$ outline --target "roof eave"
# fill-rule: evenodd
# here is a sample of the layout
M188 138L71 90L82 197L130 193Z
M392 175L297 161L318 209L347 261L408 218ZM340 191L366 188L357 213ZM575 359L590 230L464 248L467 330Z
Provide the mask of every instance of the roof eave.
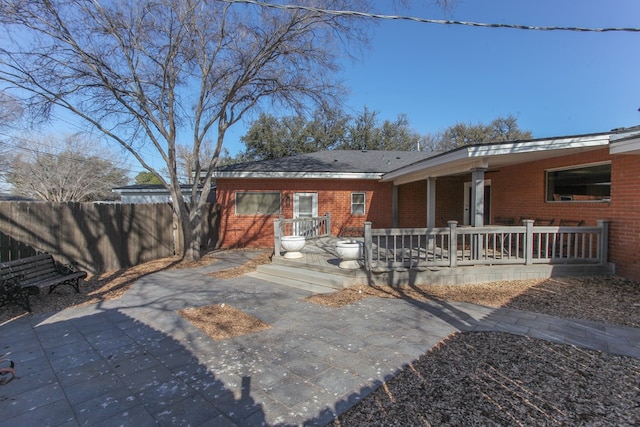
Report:
M357 179L378 180L382 177L383 173L375 172L285 172L249 171L220 171L214 173L214 178L219 179L229 178L236 179Z
M500 158L512 158L512 164L520 163L525 155L529 156L533 153L550 153L549 157L553 157L555 152L562 151L598 148L609 144L609 134L599 134L595 135L580 136L542 140L521 141L463 147L391 172L384 175L380 181L386 182L391 181L398 185L432 177L447 176L470 171L474 168L489 168L494 160Z

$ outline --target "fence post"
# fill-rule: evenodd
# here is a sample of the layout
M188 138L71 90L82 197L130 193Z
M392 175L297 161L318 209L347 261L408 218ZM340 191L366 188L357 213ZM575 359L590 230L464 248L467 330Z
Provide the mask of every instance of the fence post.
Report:
M600 263L602 265L606 265L608 261L608 236L609 220L596 220L597 225L600 229L601 236L600 237L600 248L599 246Z
M282 218L280 217L274 220L274 256L280 256L281 250L281 244L282 230L281 226Z
M452 269L457 267L457 221L453 220L448 222L450 235L449 246L449 265Z
M526 228L524 248L525 254L525 265L531 265L533 261L533 230L534 220L526 219L522 221Z
M332 235L331 230L331 213L329 212L327 213L326 214L326 236L329 237Z
M371 272L372 266L372 258L373 254L372 245L372 236L371 232L372 222L366 221L364 224L364 245L365 251L364 255L365 259L365 269L367 272Z

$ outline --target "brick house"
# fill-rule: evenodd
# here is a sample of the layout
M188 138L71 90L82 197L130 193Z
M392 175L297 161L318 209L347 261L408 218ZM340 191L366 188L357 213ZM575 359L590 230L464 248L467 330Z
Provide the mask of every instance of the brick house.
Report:
M593 225L600 219L609 221L609 261L620 275L640 281L640 126L601 133L467 146L443 153L361 151L328 151L276 160L223 167L216 172L218 198L222 211L221 237L224 247L273 247L273 221L280 215L286 217L332 215L332 235L339 235L346 229L371 221L374 228L443 227L452 219L463 225L515 224L525 218L547 225Z

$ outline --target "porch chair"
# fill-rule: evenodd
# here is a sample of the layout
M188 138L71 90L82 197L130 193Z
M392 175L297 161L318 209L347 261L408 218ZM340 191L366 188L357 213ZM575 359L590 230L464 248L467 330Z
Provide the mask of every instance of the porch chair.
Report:
M504 225L506 226L515 225L515 218L513 217L494 217L494 224L497 225Z
M543 226L550 226L554 224L555 220L554 218L535 218L534 223L534 225Z
M559 225L560 226L581 226L584 224L584 220L571 220L561 219Z

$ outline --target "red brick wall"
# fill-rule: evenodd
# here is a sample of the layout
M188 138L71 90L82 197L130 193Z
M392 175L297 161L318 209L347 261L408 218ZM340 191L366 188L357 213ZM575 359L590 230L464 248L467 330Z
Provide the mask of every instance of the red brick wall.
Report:
M217 200L221 206L221 217L220 236L223 247L273 247L273 224L278 215L235 215L235 191L267 191L280 192L282 203L281 212L284 218L293 218L293 193L298 192L318 193L318 214L322 216L329 212L332 216L332 234L337 235L343 227L362 227L365 221L371 221L376 228L388 228L392 226L392 191L393 187L391 183L380 183L376 180L318 179L217 179ZM366 215L351 215L351 196L352 192L365 192ZM291 201L288 207L285 202L287 195Z
M557 225L561 219L574 220L584 220L586 225L595 225L597 219L608 219L611 211L610 203L594 202L549 203L545 201L545 170L550 169L605 161L613 159L608 153L608 147L598 150L551 159L532 162L506 167L501 167L499 171L486 174L485 179L491 179L492 217L513 217L517 221L521 216L535 218L554 218Z
M398 226L401 228L421 228L426 227L427 203L427 188L426 181L417 181L409 184L402 185L398 187L398 204L399 208L398 217Z
M598 219L609 220L609 261L616 264L616 272L622 276L636 280L640 279L640 155L609 155L609 147L578 154L506 167L501 167L499 171L486 174L486 179L491 179L492 190L492 217L513 217L517 220L522 216L545 218L554 218L557 225L561 219L584 220L586 225L595 225ZM612 186L610 202L596 202L546 203L545 198L545 170L597 162L612 161Z
M497 171L486 173L486 179L491 179L491 217L513 217L516 221L522 216L554 219L557 225L561 219L584 220L586 225L595 225L597 219L610 220L609 261L616 264L617 272L624 277L640 280L640 155L610 155L608 148L546 160L537 161L501 168ZM278 216L239 216L235 214L234 191L280 191L284 202L287 194L293 199L293 192L318 192L319 215L332 212L332 234L337 235L344 226L361 227L364 221L372 221L374 228L392 227L392 197L393 185L372 180L319 180L217 179L217 194L221 207L221 238L223 247L273 247L273 222ZM611 202L597 202L547 203L545 199L545 170L604 161L612 160L612 187ZM438 177L436 187L436 226L446 226L445 220L456 220L462 224L464 182L470 181L470 176ZM400 227L426 227L426 180L398 187ZM350 197L352 192L366 192L366 215L354 216L350 214ZM292 202L290 207L283 206L282 213L285 218L292 218Z

